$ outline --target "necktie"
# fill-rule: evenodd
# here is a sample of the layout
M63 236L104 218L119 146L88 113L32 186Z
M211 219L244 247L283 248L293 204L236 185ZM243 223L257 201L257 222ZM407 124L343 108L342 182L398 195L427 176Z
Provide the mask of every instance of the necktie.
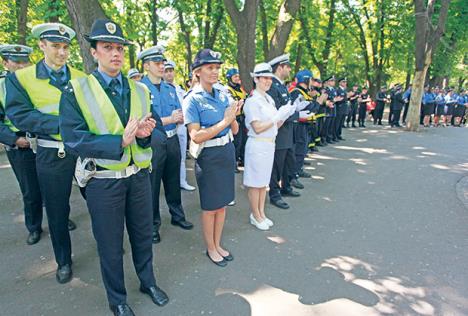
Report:
M58 70L60 71L52 71L52 76L54 80L57 84L58 86L62 87L64 84L63 75L64 77L64 71L62 70Z
M120 86L120 83L118 79L114 78L114 80L113 78L109 84L109 88L113 96L120 96L119 90Z

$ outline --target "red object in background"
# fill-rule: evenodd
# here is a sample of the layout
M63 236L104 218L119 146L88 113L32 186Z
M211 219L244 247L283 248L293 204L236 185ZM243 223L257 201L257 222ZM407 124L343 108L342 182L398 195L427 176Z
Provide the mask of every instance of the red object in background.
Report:
M367 111L369 112L375 109L376 105L376 102L372 101L368 102L367 103Z

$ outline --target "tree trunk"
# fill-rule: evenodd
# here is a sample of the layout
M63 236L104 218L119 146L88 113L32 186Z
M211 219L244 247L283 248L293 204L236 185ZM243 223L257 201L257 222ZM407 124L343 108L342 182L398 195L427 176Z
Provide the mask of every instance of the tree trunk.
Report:
M297 50L296 57L294 73L296 73L300 70L302 58L303 52L303 47L302 43L299 42L297 46Z
M267 19L265 7L264 0L260 0L259 3L260 14L261 24L262 44L263 52L263 57L266 61L268 58L269 47L268 28Z
M17 24L18 44L25 45L26 45L26 38L28 33L27 24L28 5L29 1L27 0L16 0L16 10Z
M181 30L183 36L186 49L186 62L187 66L186 70L188 74L190 67L190 66L192 62L192 53L191 36L190 32L186 24L185 23L184 17L182 9L178 6L176 6L176 9L178 13L178 17Z
M151 2L151 36L153 44L153 45L157 45L158 44L157 31L158 18L157 11L157 0L150 0Z
M225 7L236 30L237 36L237 44L238 48L237 53L237 61L239 68L240 75L245 91L250 91L253 87L252 77L251 79L250 74L255 65L255 55L256 21L258 4L259 0L245 0L243 10L239 11L235 0L224 0Z
M411 131L419 131L420 121L421 102L424 92L424 84L427 71L427 67L422 70L417 70L414 75L412 86L410 103L408 108L407 129Z
M91 73L96 67L94 60L90 53L90 44L85 40L84 35L89 33L93 22L97 19L104 19L106 16L98 0L66 0L67 9L72 22L73 27L76 32L83 62L84 69L87 73Z
M128 52L129 58L130 68L135 68L135 50L135 46L130 44Z
M291 31L300 7L301 0L284 0L279 12L276 25L275 30L270 41L268 56L268 60L269 60L283 54Z

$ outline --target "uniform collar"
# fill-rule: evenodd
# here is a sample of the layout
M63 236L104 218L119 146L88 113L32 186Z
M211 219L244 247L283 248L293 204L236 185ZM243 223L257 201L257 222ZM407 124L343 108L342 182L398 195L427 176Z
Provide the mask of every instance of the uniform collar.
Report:
M95 70L100 74L100 75L104 81L107 87L113 79L117 79L122 87L123 87L123 84L122 75L120 72L116 77L112 77L107 74L103 72L98 69Z
M42 59L37 65L37 66L36 70L37 78L41 79L45 79L52 78L52 72L55 71L46 64L44 59ZM67 65L65 65L56 71L62 71L64 72L64 76L67 77L68 72Z
M201 94L206 97L210 97L213 98L213 94L210 93L203 89L202 85L201 84L197 84L192 91L192 92L197 94ZM213 86L212 88L214 93L214 97L216 98L218 96L219 92L220 91Z
M281 84L284 85L284 83L280 78L275 75L274 75L273 79L277 81Z
M108 88L109 84L105 79L102 73L97 70L97 69L93 71L92 76L93 74L103 88L106 89ZM128 80L125 78L120 74L120 82L122 86L124 93L131 88L129 86L128 84ZM109 78L113 79L113 78L109 76Z

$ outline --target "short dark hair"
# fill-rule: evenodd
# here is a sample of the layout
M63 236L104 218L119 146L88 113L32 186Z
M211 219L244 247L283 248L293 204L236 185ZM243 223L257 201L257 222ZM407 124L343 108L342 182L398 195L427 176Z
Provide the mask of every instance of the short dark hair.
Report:
M97 41L91 41L90 44L91 48L96 49L97 47Z

